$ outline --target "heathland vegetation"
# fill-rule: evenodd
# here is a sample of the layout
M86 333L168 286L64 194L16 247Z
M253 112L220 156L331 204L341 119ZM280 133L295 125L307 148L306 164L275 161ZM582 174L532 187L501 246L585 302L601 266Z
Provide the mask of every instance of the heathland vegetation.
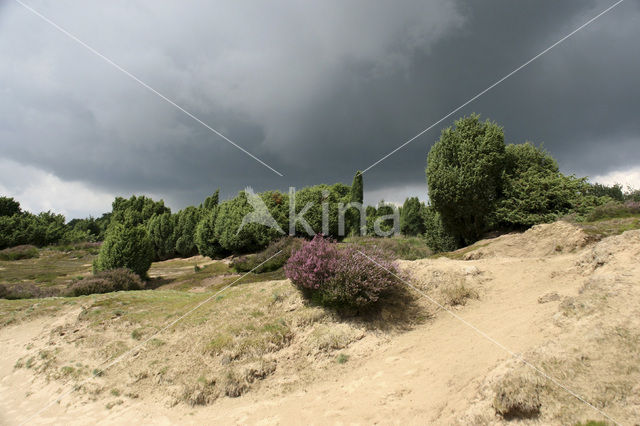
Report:
M637 240L640 227L640 192L563 174L550 153L532 143L507 144L501 126L472 114L444 130L427 156L426 177L430 202L421 202L426 193L407 198L403 205L363 206L364 176L357 171L351 184L317 185L290 192L268 191L255 194L249 188L226 200L217 189L200 204L174 212L162 201L143 196L114 199L111 211L99 217L66 221L60 214L25 212L13 198L0 197L0 299L0 321L0 332L33 320L45 333L10 346L12 371L29 371L57 382L65 382L110 410L121 404L161 400L168 408L183 403L188 409L260 390L261 381L270 381L262 396L283 395L283 407L294 390L331 375L332 386L355 370L342 390L364 383L371 392L342 394L334 387L322 394L324 403L338 406L347 398L370 398L349 406L380 404L381 409L406 414L407 422L424 415L422 404L443 416L457 408L445 404L479 405L462 423L490 423L525 417L571 424L585 419L583 406L543 380L500 365L483 383L477 373L503 361L505 355L468 342L460 323L436 320L442 308L455 310L517 352L532 350L526 357L604 408L616 407L626 416L625 400L637 384L637 285ZM462 381L477 380L468 388L450 387L453 363ZM131 366L101 370L132 351ZM554 336L566 346L543 348L543 336ZM586 366L592 363L608 375L598 378ZM411 374L393 359L411 359ZM385 377L356 370L366 361L369 373L385 371ZM428 299L412 295L406 281ZM480 389L479 399L467 392L471 387ZM601 333L605 321L611 329ZM571 375L562 369L571 364Z
M399 258L418 258L467 246L488 234L525 230L534 225L564 218L577 222L593 222L603 218L635 216L640 208L640 192L614 185L591 184L584 178L564 175L551 155L542 148L531 143L505 144L503 129L495 123L473 115L457 120L453 127L444 129L428 154L426 172L429 200L428 205L414 197L407 198L401 207L382 202L377 206L363 206L363 175L357 171L351 186L340 183L307 187L291 193L272 191L255 194L247 189L231 199L220 201L218 189L198 206L191 206L174 213L163 203L144 196L117 197L112 204L112 210L99 218L75 219L67 223L62 215L46 212L35 214L23 211L18 201L0 196L0 259L15 260L36 257L41 247L67 247L90 242L99 243L99 254L93 261L93 272L99 274L122 268L130 270L144 281L153 262L200 255L215 259L235 255L234 270L245 272L259 266L259 271L274 271L283 266L296 250L325 250L321 256L341 256L357 263L350 251L328 249L317 239L305 246L304 240L320 234L332 241L355 245L366 251L384 249ZM302 289L312 284L300 282L305 273L292 271L296 263L292 260L289 270L292 281ZM341 274L346 282L352 279L350 271L326 272L328 282ZM4 293L16 296L47 295L53 292L9 291ZM362 304L347 298L323 295L322 300L342 300L347 304ZM34 287L29 282L12 285ZM288 233L300 238L284 238ZM97 282L108 280L104 275ZM284 251L271 259L280 250Z

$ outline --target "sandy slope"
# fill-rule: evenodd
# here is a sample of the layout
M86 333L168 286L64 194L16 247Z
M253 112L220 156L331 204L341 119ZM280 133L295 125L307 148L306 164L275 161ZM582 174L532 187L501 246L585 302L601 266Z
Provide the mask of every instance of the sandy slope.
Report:
M72 394L32 419L37 424L121 424L128 423L185 424L411 424L494 423L503 421L492 407L494 389L507 373L527 374L511 355L447 312L439 311L432 320L386 340L356 341L348 349L356 355L347 364L330 366L313 382L283 393L264 386L240 398L221 398L210 406L194 408L181 404L170 408L160 401L149 399L132 400L107 410L101 401L89 402ZM537 226L523 235L510 235L477 244L478 250L465 254L467 260L435 259L401 263L414 284L435 296L434 289L456 283L472 288L480 298L450 309L457 315L512 351L521 354L579 393L583 392L603 410L622 422L631 424L640 412L632 394L638 389L621 385L611 397L601 398L597 390L589 390L593 380L613 381L613 377L623 371L632 379L638 375L638 370L628 366L637 363L633 350L620 349L609 358L590 354L600 371L611 364L622 366L617 374L598 375L585 368L567 372L575 365L570 362L548 363L549 357L569 353L586 342L597 348L598 342L609 342L584 336L581 330L591 333L605 322L619 322L637 330L631 318L637 317L640 246L640 231L632 231L593 245L581 231L567 223ZM50 319L39 319L33 322L0 329L3 352L0 364L0 423L17 425L34 413L61 388L55 384L44 385L26 370L14 370L13 366L27 344L44 336L55 326ZM539 391L544 394L541 414L530 422L538 424L559 424L604 416L547 382ZM602 294L615 287L625 296L606 305L606 309L585 310L585 306L597 307ZM554 292L559 294L547 303L539 303L539 298ZM78 314L74 311L69 311L56 324Z

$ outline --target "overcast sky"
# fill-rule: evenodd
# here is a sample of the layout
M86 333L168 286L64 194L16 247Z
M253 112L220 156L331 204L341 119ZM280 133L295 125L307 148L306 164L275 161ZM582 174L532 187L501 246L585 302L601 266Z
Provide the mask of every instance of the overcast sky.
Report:
M0 193L16 197L29 211L54 210L69 218L105 213L116 195L145 194L164 199L174 210L197 203L219 186L225 198L250 185L257 191L338 182L350 183L355 170L365 168L610 5L614 0L367 1L130 1L23 1L283 174L277 175L12 0L0 1ZM628 0L365 174L365 199L372 204L381 199L398 202L411 195L427 198L424 170L427 152L443 128L473 111L504 125L507 143L543 142L565 172L591 176L592 180L640 185L640 1Z

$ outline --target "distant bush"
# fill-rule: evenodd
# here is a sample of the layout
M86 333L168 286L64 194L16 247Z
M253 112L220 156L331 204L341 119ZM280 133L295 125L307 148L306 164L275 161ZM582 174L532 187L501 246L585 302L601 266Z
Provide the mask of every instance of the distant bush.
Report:
M382 250L383 252L393 254L394 259L413 260L427 258L432 254L432 250L428 247L423 237L392 237L388 238L370 237L351 237L344 240L345 243L352 244L366 248L376 248Z
M154 252L154 260L165 260L175 256L176 236L175 238L176 219L176 215L167 212L162 214L153 216L147 223L147 228Z
M111 220L112 213L105 213L99 218L95 218L91 217L83 219L74 219L68 222L67 226L77 232L88 235L88 241L103 241L105 237L106 232Z
M590 184L589 185L587 192L589 195L593 195L597 197L603 197L605 196L610 198L613 200L621 202L625 200L625 196L622 185L616 184L610 186L598 183Z
M29 245L23 245L5 249L0 251L0 260L7 260L11 261L38 257L38 250L35 246Z
M303 217L315 234L324 233L336 238L339 238L339 212L338 203L342 202L344 206L351 201L351 187L338 183L339 184L329 185L322 184L304 188L296 192L295 197L295 210L296 214L300 214L309 202L309 207L305 212ZM328 217L328 229L323 231L323 203L327 203ZM300 221L296 225L296 235L309 236L308 232L304 227ZM345 233L350 232L349 227L349 222L353 216L350 209L345 214ZM359 189L355 188L353 197L359 197L358 193ZM359 186L357 178L355 184Z
M343 307L362 308L377 302L382 295L393 288L398 280L386 270L397 273L395 265L391 262L378 250L369 249L363 250L374 262L362 255L355 246L341 247L320 235L316 235L312 241L306 243L290 257L285 267L286 276L302 291L303 295L323 305Z
M640 189L636 189L628 188L628 190L624 195L626 201L631 201L640 202Z
M132 270L142 278L146 277L147 272L149 269L153 259L153 247L151 241L145 228L141 225L131 227L120 224L115 224L110 227L105 240L102 245L98 257L94 263L94 272L99 272L112 269L125 268Z
M18 203L12 199L5 197L0 197L0 244L0 249L22 245L31 245L39 247L56 244L67 244L90 240L91 236L88 231L76 228L65 223L65 216L49 212L42 212L36 215L28 212L21 211Z
M138 275L128 269L122 268L100 272L91 277L86 278L81 280L77 280L70 285L66 293L67 296L76 296L105 293L119 291L139 290L144 288L144 284Z
M195 235L195 243L199 253L203 256L209 257L213 259L223 254L224 252L217 238L215 230L215 226L218 213L218 208L217 205L205 210L201 219L196 228Z
M0 216L12 216L16 214L20 214L21 210L20 203L12 198L3 196L0 196Z
M536 224L552 222L572 211L583 215L602 202L599 197L609 194L615 195L615 191L609 191L605 186L590 186L584 178L563 175L559 170L558 164L548 152L529 143L506 146L506 155L502 194L494 213L496 227L506 229L525 229Z
M282 233L277 230L258 223L243 223L244 218L251 213L255 213L253 208L247 199L248 195L245 191L241 191L236 197L219 204L215 224L215 238L223 249L229 252L238 253L254 252L265 248L270 242L282 237ZM258 195L275 221L285 233L288 226L288 195L275 191L267 191Z
M430 205L424 211L425 232L424 236L425 242L430 249L435 253L446 252L455 250L459 247L455 239L445 228L440 217L440 214L434 210Z
M32 283L17 283L19 284L8 285L0 284L0 298L8 299L12 300L49 297L57 296L61 295L59 289L48 287L39 287Z
M133 196L128 199L117 197L112 204L112 213L109 221L133 226L144 224L155 215L160 215L164 213L170 213L170 209L164 205L164 200L157 201L145 196Z
M177 214L177 218L175 226L175 252L182 257L189 257L197 254L198 250L195 241L195 236L196 228L201 219L202 211L198 208L191 206L182 210Z
M628 201L624 203L616 202L610 202L604 205L597 207L587 215L586 220L589 222L605 219L616 218L624 218L640 214L640 202Z
M242 256L234 260L230 266L239 272L247 272L251 271L263 262L266 262L252 272L256 273L271 272L283 267L294 251L300 248L303 244L304 240L300 238L290 237L284 237L271 243L266 249L256 254ZM274 257L279 251L283 252Z
M410 197L405 200L400 215L400 230L403 235L412 236L422 235L425 231L424 218L423 219L425 205L419 201L418 197Z

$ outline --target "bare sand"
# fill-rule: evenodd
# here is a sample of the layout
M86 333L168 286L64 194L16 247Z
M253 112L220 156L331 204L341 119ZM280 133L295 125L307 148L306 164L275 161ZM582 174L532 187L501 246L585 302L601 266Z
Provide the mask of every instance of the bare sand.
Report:
M77 317L77 307L55 318L43 318L0 329L0 423L13 426L27 420L32 424L329 424L506 424L505 418L496 413L494 398L506 376L516 374L529 379L530 370L495 342L530 361L622 424L637 424L640 418L638 344L640 293L640 231L633 231L595 243L573 225L560 222L536 227L524 234L508 235L476 243L477 250L465 252L463 261L444 258L400 262L411 283L436 298L442 295L434 290L455 284L471 289L474 296L457 305L447 305L448 312L432 306L433 318L404 332L357 340L348 347L354 355L346 365L328 365L313 380L286 388L264 385L238 398L221 397L210 405L194 407L142 396L107 409L102 399L92 401L73 392L31 419L46 403L68 388L54 381L47 383L29 370L13 368L30 344L46 341L52 329ZM538 388L541 410L532 418L515 421L523 424L566 424L588 419L606 419L602 413L591 408L545 378ZM265 382L287 378L276 375Z

